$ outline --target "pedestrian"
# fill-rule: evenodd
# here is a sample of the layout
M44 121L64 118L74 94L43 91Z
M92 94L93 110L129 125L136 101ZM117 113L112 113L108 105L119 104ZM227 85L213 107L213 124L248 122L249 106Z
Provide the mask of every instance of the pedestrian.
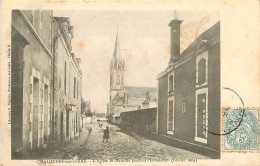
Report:
M105 139L107 143L108 142L109 134L109 128L108 125L104 131L103 137L103 141L102 141L103 143Z

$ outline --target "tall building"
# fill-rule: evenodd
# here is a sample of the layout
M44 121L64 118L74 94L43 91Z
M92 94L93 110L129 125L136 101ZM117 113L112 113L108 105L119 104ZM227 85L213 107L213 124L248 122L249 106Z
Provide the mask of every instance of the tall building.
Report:
M110 63L110 82L109 101L112 101L112 99L123 97L125 97L124 84L124 61L121 55L119 43L118 33L117 32L116 39L114 53ZM114 106L111 111L114 113L112 114L117 114L124 109L124 105L123 103L121 104L114 105Z
M70 19L66 17L54 17L53 22L53 37L54 35L53 44L53 49L54 79L53 83L54 89L53 91L54 95L54 112L53 116L54 124L53 129L55 134L53 136L53 140L61 143L62 144L71 140L78 136L82 126L81 107L81 93L82 73L79 64L79 62L72 50L71 42L73 38L73 27L70 23Z
M32 152L35 152L47 146L48 142L51 140L52 111L52 60L53 56L52 51L52 11L30 10L14 10L12 13L11 49L11 122L11 143L12 159L25 158Z
M168 24L171 29L171 57L168 65L164 71L157 76L158 82L158 93L157 128L157 132L155 136L159 140L171 145L182 148L215 158L220 158L220 136L209 133L220 133L220 22L218 22L199 36L180 54L180 28L182 21L177 18L175 18Z
M53 17L53 12L45 10L13 10L12 15L11 48L11 121L11 145L12 159L27 159L49 147L57 143L62 144L73 139L78 136L82 126L81 107L81 90L82 74L79 65L79 60L72 52L71 41L73 37L73 28L70 24L69 18L61 17Z
M147 94L151 94L152 95L157 94L157 89L152 87L145 87L125 86L124 83L124 71L125 63L120 51L119 40L118 34L117 32L115 46L113 56L110 63L110 85L109 98L109 102L107 105L107 112L108 120L113 123L119 124L120 122L120 114L121 112L130 111L136 110L141 108L143 102L145 101L147 102Z

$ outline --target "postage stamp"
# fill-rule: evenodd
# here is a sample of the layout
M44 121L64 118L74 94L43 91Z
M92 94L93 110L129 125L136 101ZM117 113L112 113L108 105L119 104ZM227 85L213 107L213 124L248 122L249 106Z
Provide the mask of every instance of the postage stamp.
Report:
M239 108L233 109L234 108L229 108L224 110L223 119L223 128L224 132L223 137L223 151L249 152L252 151L252 152L259 151L259 109L257 108L251 108L253 109L247 108Z

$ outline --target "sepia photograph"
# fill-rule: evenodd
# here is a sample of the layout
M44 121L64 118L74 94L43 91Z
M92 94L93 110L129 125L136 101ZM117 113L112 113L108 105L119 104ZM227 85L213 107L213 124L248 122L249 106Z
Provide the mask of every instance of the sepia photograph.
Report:
M12 116L11 133L12 159L123 159L127 158L158 159L183 158L187 159L208 158L220 158L220 136L208 133L208 130L220 134L220 22L218 13L214 12L182 11L65 11L40 10L12 10L11 63L12 67L11 112Z
M0 161L2 166L11 165L116 165L124 166L131 165L199 165L229 165L259 165L260 95L259 2L252 0L245 2L241 0L196 2L191 0L174 2L167 1L161 2L84 1L30 1L20 0L24 3L4 0L1 4L1 42L0 71L1 85L0 106L1 128Z

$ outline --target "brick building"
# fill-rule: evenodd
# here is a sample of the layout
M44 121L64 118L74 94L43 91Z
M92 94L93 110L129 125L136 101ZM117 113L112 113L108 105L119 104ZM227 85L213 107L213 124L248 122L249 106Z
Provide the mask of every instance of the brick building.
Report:
M19 159L31 158L36 152L40 152L49 145L55 143L62 144L73 139L78 136L82 126L81 111L81 90L82 74L79 65L79 61L72 52L71 43L73 36L73 29L68 18L57 17L53 17L53 12L45 10L13 10L12 15L11 48L11 134L11 141L12 159Z
M11 49L11 95L11 141L12 159L20 157L25 157L24 154L28 154L32 150L36 151L47 146L47 142L51 139L51 127L52 93L52 23L51 19L52 15L52 11L36 11L28 10L24 11L14 10L12 13Z
M54 75L54 123L55 125L53 127L55 132L54 139L62 144L68 141L73 139L78 136L81 129L82 125L80 125L82 121L81 114L81 92L82 74L81 70L79 66L80 59L77 59L72 51L71 42L73 38L73 26L71 26L69 18L65 17L54 17L53 24L53 37L54 35L53 44L53 51Z
M169 23L171 30L171 59L166 69L157 76L158 82L158 100L157 123L157 130L154 136L157 140L171 145L215 158L220 158L220 136L208 133L207 130L216 133L220 133L220 22L217 23L200 35L180 54L180 26L183 21L176 18Z

